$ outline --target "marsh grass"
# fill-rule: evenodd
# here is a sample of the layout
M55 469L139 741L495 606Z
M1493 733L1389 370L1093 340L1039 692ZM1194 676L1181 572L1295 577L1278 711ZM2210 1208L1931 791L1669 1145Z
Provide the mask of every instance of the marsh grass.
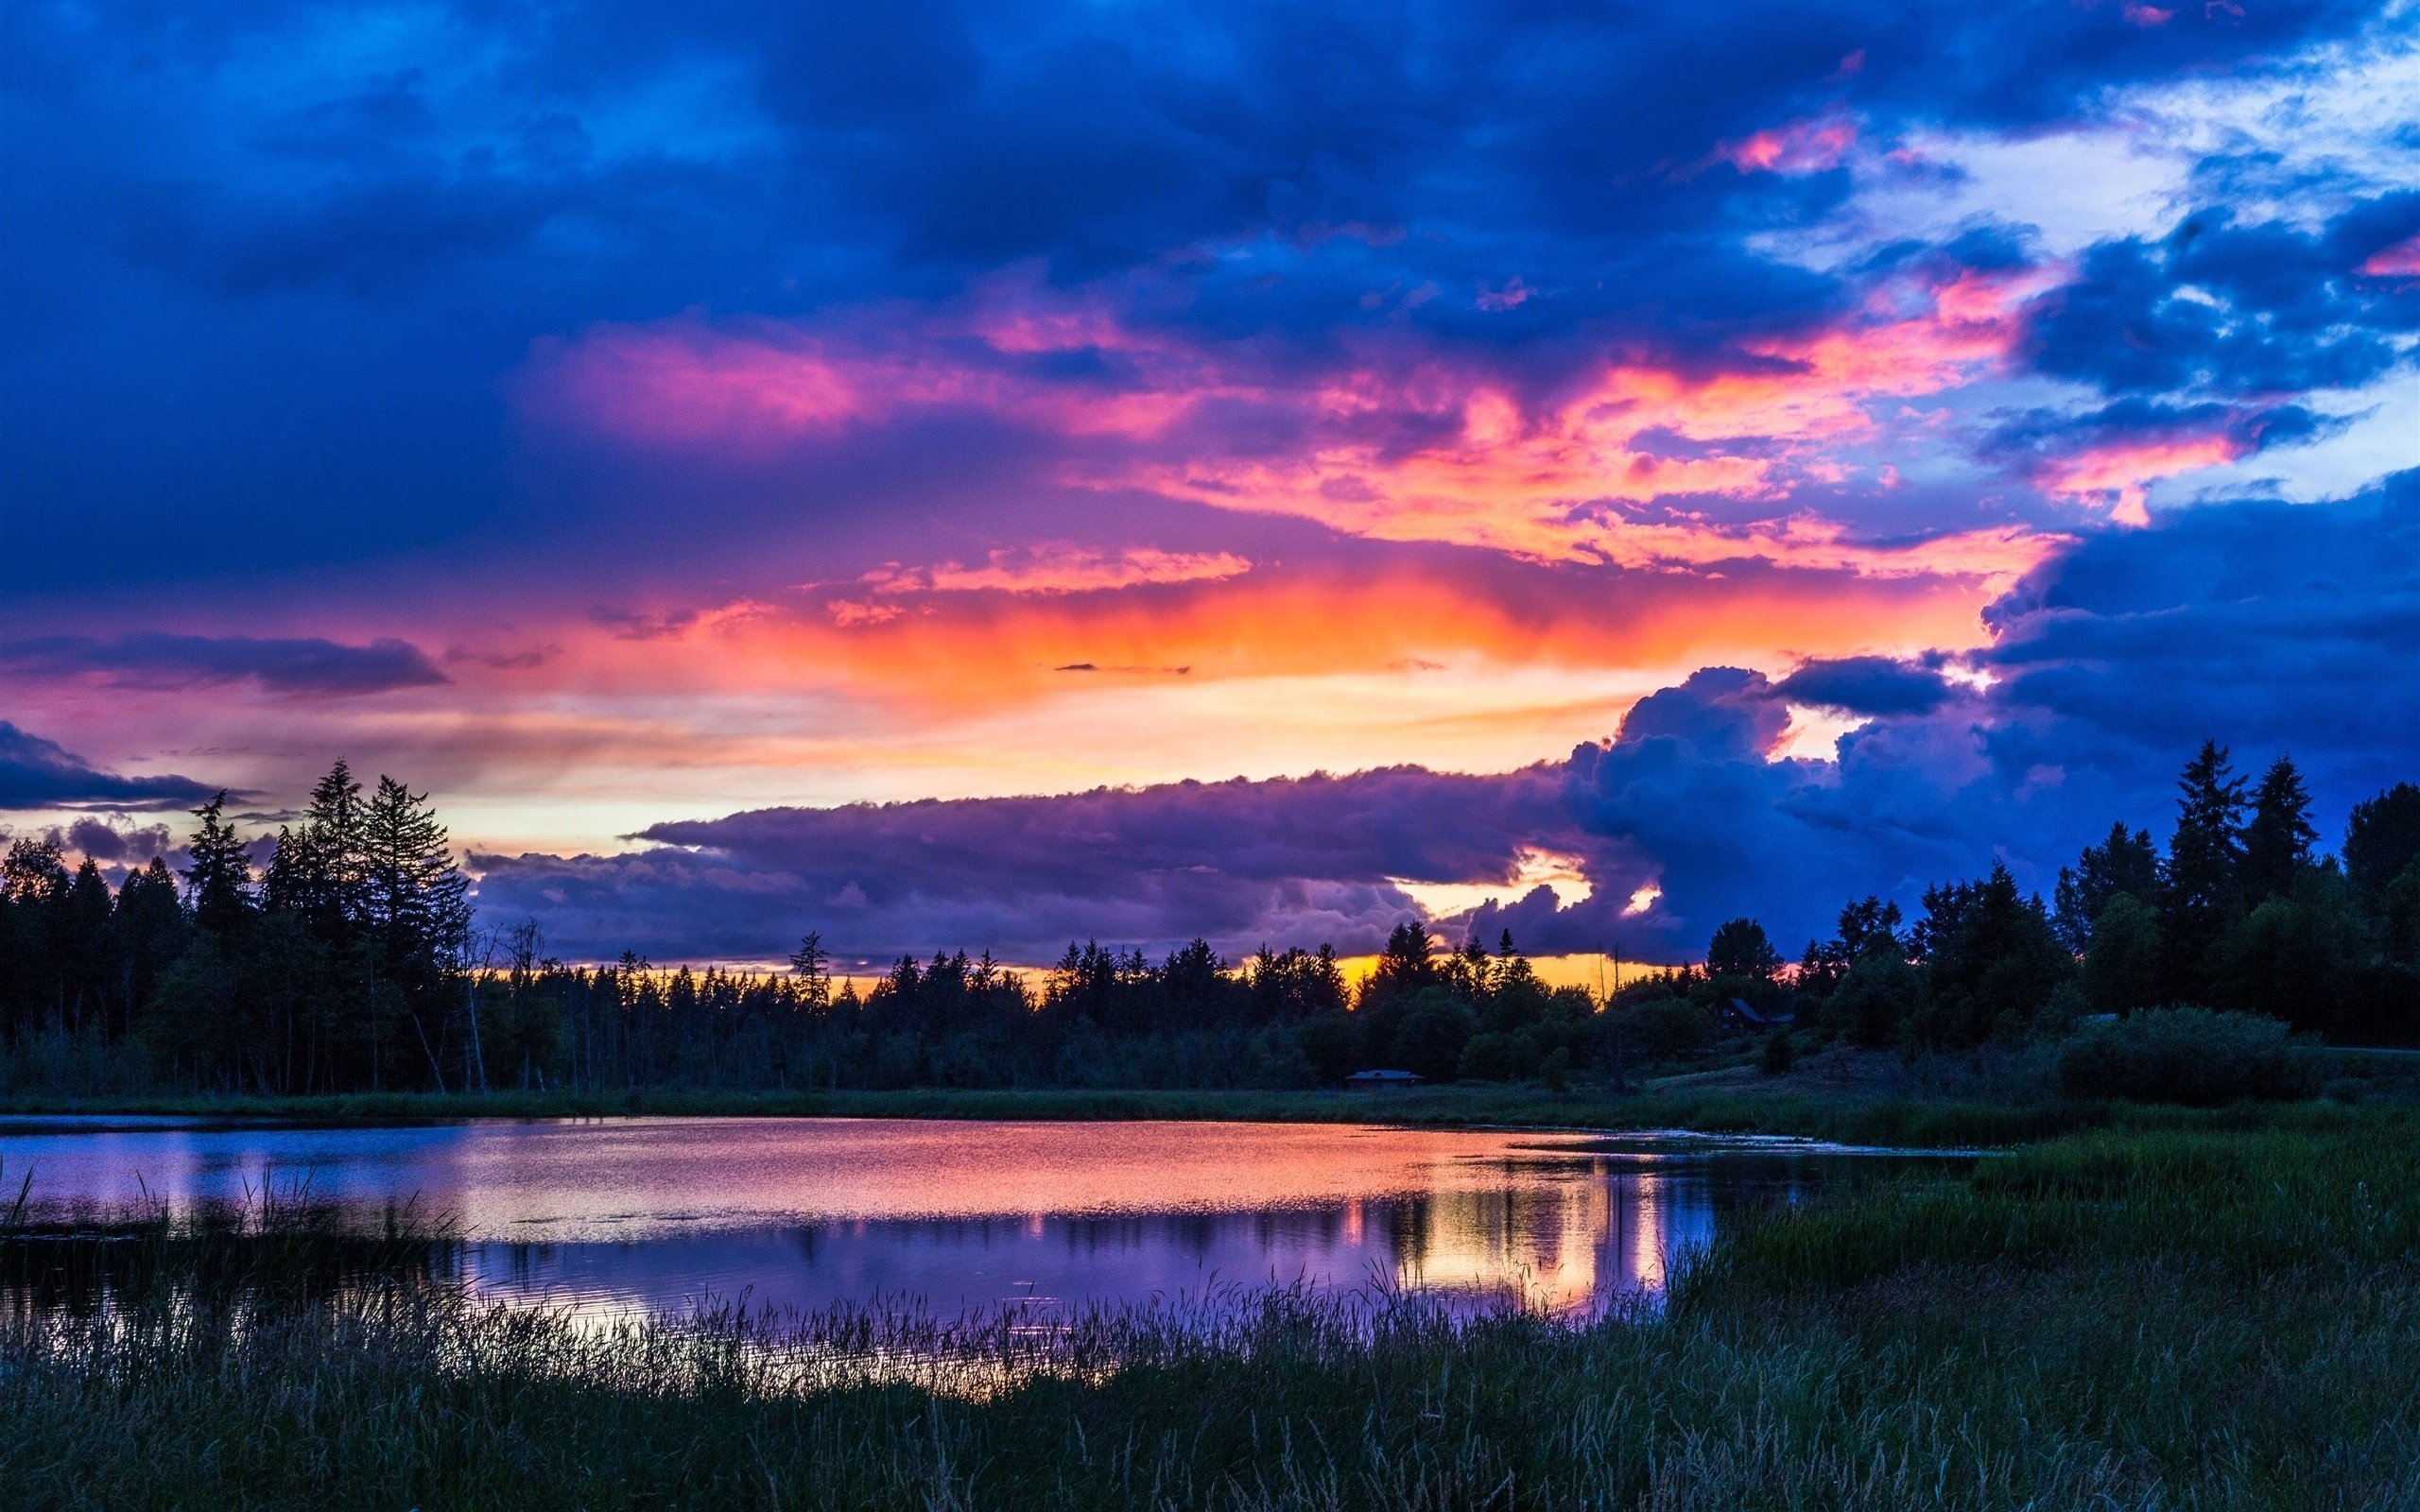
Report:
M401 1264L264 1306L182 1307L177 1283L125 1290L120 1307L15 1309L0 1326L0 1495L23 1506L1225 1508L2420 1508L2420 1123L2405 1113L2305 1108L2225 1123L2093 1133L1986 1160L1970 1174L1869 1182L1742 1224L1683 1267L1668 1303L1577 1329L1507 1313L1460 1320L1397 1300L1266 1292L1202 1306L1096 1311L1048 1326L1011 1312L952 1320L872 1308L774 1319L728 1308L687 1319L591 1324L561 1313L485 1306Z

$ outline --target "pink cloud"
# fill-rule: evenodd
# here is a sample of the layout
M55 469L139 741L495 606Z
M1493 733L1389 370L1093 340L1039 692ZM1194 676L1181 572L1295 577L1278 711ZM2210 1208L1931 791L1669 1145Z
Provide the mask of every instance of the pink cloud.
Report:
M1856 124L1845 116L1831 114L1786 124L1722 146L1716 155L1742 172L1806 173L1823 171L1837 166L1858 139Z
M2048 492L2074 498L2100 498L2109 501L2113 522L2137 527L2150 524L2146 503L2149 483L2233 460L2249 451L2249 444L2222 435L2121 441L2083 451L2049 463L2041 470L2037 479Z
M1727 368L1689 371L1639 357L1616 358L1551 395L1524 392L1489 368L1423 349L1396 332L1368 335L1337 365L1306 375L1277 368L1255 342L1205 343L1117 321L1099 301L998 284L942 315L807 331L766 325L727 332L688 322L600 330L536 359L532 406L622 442L764 454L933 406L977 409L1066 442L1057 478L1078 490L1140 489L1227 510L1306 517L1355 536L1483 547L1534 559L1686 568L1746 558L1893 574L1950 560L1998 575L2030 566L2036 548L1994 534L1959 536L1940 552L1858 547L1848 532L1785 506L1800 484L1839 485L1853 472L1837 450L1888 439L1876 404L1948 392L2000 369L2016 336L2015 308L2047 275L1965 273L1945 281L1906 277L1876 289L1864 309L1830 327L1742 341ZM1239 561L1062 555L902 570L896 585L1071 592L1240 571ZM1711 498L1770 509L1758 520L1722 524L1675 507L1675 500ZM1033 358L1081 352L1080 370ZM1244 438L1284 434L1282 447Z
M2372 254L2359 268L2362 274L2376 277L2420 278L2420 235L2415 235Z

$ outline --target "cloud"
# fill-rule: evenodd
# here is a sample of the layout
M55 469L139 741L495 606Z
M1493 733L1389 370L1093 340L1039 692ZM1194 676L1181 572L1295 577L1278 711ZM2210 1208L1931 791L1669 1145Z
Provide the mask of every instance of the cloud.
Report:
M890 562L859 578L875 594L987 592L1050 594L1099 592L1151 584L1208 581L1236 576L1252 570L1253 561L1228 552L1189 553L1140 547L1102 550L1047 541L1029 547L995 549L977 566L952 561L909 568Z
M2394 229L2420 225L2420 195L2406 193L2361 201L2319 229L2305 229L2282 220L2245 221L2224 207L2198 210L2157 239L2129 237L2099 244L2084 254L2079 277L2041 296L2029 310L2025 355L2037 369L2117 394L2204 394L2242 401L2367 384L2408 358L2395 335L2420 328L2420 299L2397 281L2359 277Z
M0 720L0 811L95 807L150 810L181 808L207 800L216 790L182 776L129 777L103 771L54 743Z
M1951 687L1938 673L1927 668L1878 656L1807 662L1776 685L1775 693L1787 702L1816 705L1859 715L1924 714L1935 711L1951 696Z
M2420 472L2338 505L2238 507L2182 513L2141 531L2094 536L2045 565L1994 607L1997 641L1973 656L1988 685L1953 684L1923 665L1870 657L1809 662L1779 682L1750 669L1710 667L1637 701L1611 738L1519 772L1468 777L1401 766L1342 777L1178 784L1050 797L762 811L642 831L658 849L614 857L480 856L482 908L534 915L565 948L608 955L631 943L661 958L719 954L764 958L805 928L865 955L962 944L1033 962L1085 936L1159 948L1201 932L1233 954L1265 942L1365 949L1418 906L1401 883L1501 886L1500 900L1441 920L1449 934L1511 932L1533 951L1623 950L1634 958L1689 959L1722 919L1756 915L1784 941L1824 934L1841 901L1877 891L1912 906L1925 885L2007 861L2036 890L2114 819L2165 828L2174 772L2204 738L2230 743L2246 767L2290 750L2306 771L2328 828L2359 799L2411 775L2420 741L2420 682L2394 675L2420 639ZM1781 756L1793 702L1865 715L1828 762ZM1521 880L1541 851L1580 868L1589 891L1576 901Z
M104 640L88 636L52 636L0 642L0 665L23 676L43 678L95 678L112 685L156 688L198 687L251 679L268 691L297 696L345 697L445 683L450 680L421 649L399 639L382 639L358 646L315 638L269 639L168 634L153 632Z
M617 857L477 856L480 907L492 917L536 916L558 949L605 955L631 946L666 958L717 954L762 959L804 929L821 929L838 953L879 956L953 942L1025 962L1052 958L1072 937L1167 947L1201 932L1239 952L1268 941L1329 940L1347 950L1374 950L1393 924L1419 912L1392 879L1448 881L1512 872L1532 832L1555 821L1555 783L1545 769L1506 780L1397 768L1337 777L1180 783L1046 797L763 810L717 820L660 824L636 836L663 848Z

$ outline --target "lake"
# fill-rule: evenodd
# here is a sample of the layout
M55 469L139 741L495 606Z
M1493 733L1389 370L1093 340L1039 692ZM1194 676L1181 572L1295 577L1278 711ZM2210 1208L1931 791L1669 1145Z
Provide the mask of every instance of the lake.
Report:
M600 1314L680 1311L707 1298L783 1309L887 1300L952 1313L1017 1301L1048 1308L1195 1298L1223 1289L1281 1285L1415 1293L1461 1307L1510 1303L1576 1318L1662 1290L1677 1260L1741 1213L1848 1177L1876 1156L1794 1142L1661 1135L1420 1130L1372 1125L1003 1122L806 1119L485 1121L402 1127L227 1126L185 1120L0 1119L0 1179L11 1196L30 1170L36 1209L56 1214L157 1199L180 1210L295 1191L372 1220L402 1203L458 1226L468 1280L491 1297L548 1300Z

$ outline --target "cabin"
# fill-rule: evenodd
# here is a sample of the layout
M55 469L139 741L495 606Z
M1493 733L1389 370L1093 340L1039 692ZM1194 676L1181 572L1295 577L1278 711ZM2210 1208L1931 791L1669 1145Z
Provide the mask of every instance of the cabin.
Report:
M1717 1014L1720 1028L1726 1033L1764 1034L1777 1027L1787 1027L1794 1022L1794 1015L1786 1011L1770 1013L1762 1012L1742 999L1732 997L1718 1005Z
M1355 1073L1344 1078L1344 1086L1350 1090L1385 1090L1415 1087L1423 1084L1426 1079L1418 1074L1393 1069L1372 1069Z

